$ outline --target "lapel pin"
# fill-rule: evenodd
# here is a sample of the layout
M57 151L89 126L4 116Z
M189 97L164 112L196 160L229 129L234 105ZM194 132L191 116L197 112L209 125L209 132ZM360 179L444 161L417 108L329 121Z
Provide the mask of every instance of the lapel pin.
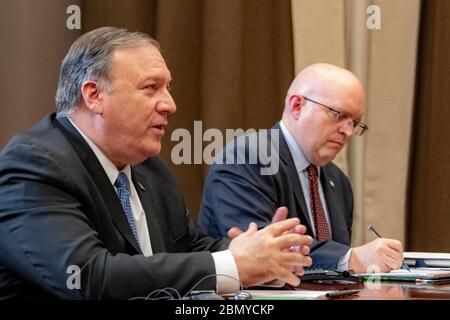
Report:
M331 180L329 180L329 183L332 188L336 187L335 186L333 181Z
M139 186L141 190L145 192L146 191L145 187L141 184L142 183L138 181L138 186Z

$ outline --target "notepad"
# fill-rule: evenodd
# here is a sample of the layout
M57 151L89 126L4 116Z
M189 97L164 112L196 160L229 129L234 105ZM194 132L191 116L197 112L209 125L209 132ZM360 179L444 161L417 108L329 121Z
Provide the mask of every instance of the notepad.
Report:
M427 267L448 268L450 269L450 253L423 252L404 252L403 254L405 262L410 266L421 267Z
M360 274L367 280L371 280L379 278L380 280L401 281L411 281L438 282L450 282L450 271L446 270L441 270L434 268L412 268L409 271L402 269L393 270L389 272L385 273L364 273Z
M254 300L307 300L322 299L326 299L326 295L330 293L337 291L335 290L324 291L304 290L245 290L249 292Z

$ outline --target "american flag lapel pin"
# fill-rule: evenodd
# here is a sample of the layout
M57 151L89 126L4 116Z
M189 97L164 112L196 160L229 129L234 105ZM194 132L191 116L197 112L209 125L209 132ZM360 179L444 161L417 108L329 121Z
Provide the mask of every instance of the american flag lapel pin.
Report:
M141 190L145 192L146 190L144 186L143 186L141 182L138 181L138 185Z

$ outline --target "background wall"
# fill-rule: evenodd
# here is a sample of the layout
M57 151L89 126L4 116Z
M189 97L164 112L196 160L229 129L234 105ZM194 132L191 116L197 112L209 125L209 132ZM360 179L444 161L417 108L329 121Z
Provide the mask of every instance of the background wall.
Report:
M71 31L66 28L66 8L72 4L80 4L80 1L66 0L41 0L37 1L23 0L10 1L6 0L0 0L0 149L4 146L13 134L28 127L39 119L45 114L55 110L54 97L56 90L60 65L67 50L73 41L81 34L80 30Z
M161 42L163 53L174 79L173 94L178 107L178 112L169 119L170 126L164 142L163 154L177 177L192 214L196 216L207 166L203 164L175 166L170 161L170 151L175 143L170 141L171 131L177 128L193 129L193 120L203 120L203 131L209 128L269 128L280 118L286 91L295 74L306 65L317 62L329 62L352 69L363 82L367 93L366 121L371 129L363 139L354 139L347 149L339 155L337 162L351 177L355 192L354 245L371 240L365 229L368 223L376 224L384 236L406 240L406 249L450 251L448 196L450 176L446 156L450 154L448 134L450 90L449 39L450 3L444 0L427 1L411 0L324 0L319 2L310 0L107 0L18 0L14 1L0 0L0 148L15 134L54 109L54 96L60 64L65 53L74 39L84 32L103 25L114 25L147 32ZM80 5L82 13L82 30L66 29L66 8L72 4ZM371 3L381 7L381 30L368 30L365 24L369 14L365 11Z

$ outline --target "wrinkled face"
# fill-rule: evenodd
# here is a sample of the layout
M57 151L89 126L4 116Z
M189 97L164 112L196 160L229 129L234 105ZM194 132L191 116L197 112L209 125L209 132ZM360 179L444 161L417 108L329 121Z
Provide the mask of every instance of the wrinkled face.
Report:
M349 139L353 134L353 127L352 122L349 117L356 121L360 121L363 115L364 109L364 93L357 87L344 84L336 85L331 91L318 90L306 97L312 99L347 115L347 120L339 121L336 120L336 114L325 107L304 99L304 96L298 95L292 98L293 102L297 101L299 105L298 117L294 126L294 135L308 159L315 165L323 166L333 160Z
M110 74L112 89L110 93L103 93L101 101L103 113L103 135L106 139L110 154L116 164L134 164L139 163L152 156L159 155L161 148L161 141L167 121L167 116L176 111L176 106L168 90L168 86L171 80L171 75L158 49L150 44L144 44L137 47L115 49L112 58L112 66Z

